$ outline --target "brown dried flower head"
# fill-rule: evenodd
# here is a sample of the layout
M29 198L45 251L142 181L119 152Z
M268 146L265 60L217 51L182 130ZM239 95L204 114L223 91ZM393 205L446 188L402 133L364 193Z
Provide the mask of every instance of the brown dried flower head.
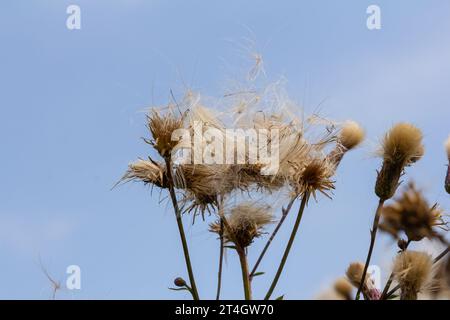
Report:
M420 129L408 123L398 123L386 134L383 140L381 154L383 158L383 165L381 170L379 171L375 188L375 192L381 199L385 200L391 198L394 194L398 186L400 177L405 167L419 160L424 155L424 148L422 142L422 133Z
M335 170L338 166L342 160L346 152L358 146L364 139L365 133L362 127L357 123L353 121L346 121L343 126L336 140L337 140L335 148L326 156L333 165Z
M233 188L229 166L223 165L185 164L176 167L174 179L176 187L187 191L184 202L190 202L190 205L184 210L188 212L194 212L194 216L199 211L203 214L211 208L217 205L218 196L231 192Z
M166 158L170 157L172 149L177 145L178 141L172 139L172 133L176 130L182 127L183 123L183 117L176 117L172 112L168 112L163 115L159 112L153 109L147 117L147 124L150 131L152 135L153 139L152 141L144 140L151 144L158 152L162 157Z
M420 191L416 189L413 183L410 183L401 196L395 200L392 204L384 207L382 211L382 221L380 225L380 229L391 234L398 239L403 231L406 234L409 241L421 241L424 237L431 238L439 236L433 228L440 227L445 229L446 225L442 217L442 212L437 205L430 206Z
M395 261L393 270L395 277L399 284L401 289L401 299L406 300L416 300L418 294L432 277L432 270L433 262L430 256L426 253L414 251L405 251L397 256Z
M295 193L300 196L311 195L316 199L316 193L317 191L330 198L328 192L334 189L334 183L331 179L334 172L333 166L327 159L313 158L305 166L301 167L294 163L295 172L291 178L291 182L294 188Z
M225 226L223 232L224 240L227 242L233 242L242 248L249 246L253 242L254 238L259 237L262 233L263 228L268 224L273 222L273 217L268 206L261 206L254 203L243 203L233 208L230 215L226 218L229 229ZM210 231L220 234L221 230L220 223L214 223L210 225Z
M347 269L346 274L347 278L350 282L355 288L359 288L361 281L363 273L364 268L364 264L360 262L351 263ZM366 275L365 282L362 287L362 293L365 299L372 300L378 300L380 296L380 292L375 288L373 280L370 276Z
M364 264L360 262L352 262L347 269L346 274L347 277L351 284L357 288L360 286L361 281L364 268Z
M338 295L342 296L345 300L352 300L352 292L353 288L351 283L344 277L337 279L334 284L334 289Z
M167 188L168 184L165 173L165 167L163 164L152 161L139 159L139 160L129 165L129 167L122 180L128 181L133 180L138 180L142 181L146 184L150 184L155 185L162 188Z

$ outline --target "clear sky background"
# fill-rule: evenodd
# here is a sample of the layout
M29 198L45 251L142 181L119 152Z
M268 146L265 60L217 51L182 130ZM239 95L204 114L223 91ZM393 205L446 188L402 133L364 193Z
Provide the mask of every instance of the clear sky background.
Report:
M53 291L40 266L40 260L52 277L65 283L67 265L80 265L82 273L82 289L78 291L61 290L56 297L79 299L140 299L189 298L187 294L168 290L176 276L187 277L171 206L159 193L134 182L110 191L132 160L148 155L149 149L139 137L148 136L144 124L144 107L168 102L170 88L179 94L187 85L208 95L220 96L229 76L229 64L238 67L251 59L235 44L247 36L256 42L255 50L263 54L267 79L286 78L290 96L303 105L306 113L314 112L322 101L321 115L337 120L355 119L366 127L368 138L363 147L347 156L339 169L333 201L322 197L308 208L275 295L285 294L287 299L312 298L344 272L349 262L365 258L369 242L369 231L377 199L372 190L380 161L372 155L380 137L395 121L409 121L423 128L427 152L423 159L408 171L407 179L413 178L426 193L431 203L438 200L445 209L450 210L449 196L443 189L446 159L442 143L450 132L450 2L446 0L422 1L210 1L2 0L0 7L0 298L48 299ZM207 231L207 224L199 221L192 227L186 219L187 234L201 297L214 298L219 247L216 237ZM291 215L260 268L267 274L254 280L255 297L263 297L276 268L293 221ZM228 252L224 274L223 298L239 298L243 295L238 261L234 252ZM376 246L373 263L388 266L396 245L387 237L382 235ZM382 30L370 31L366 28L366 9L371 3L381 6ZM81 30L67 30L66 9L71 3L81 6ZM264 241L258 239L250 251L250 261L254 260Z

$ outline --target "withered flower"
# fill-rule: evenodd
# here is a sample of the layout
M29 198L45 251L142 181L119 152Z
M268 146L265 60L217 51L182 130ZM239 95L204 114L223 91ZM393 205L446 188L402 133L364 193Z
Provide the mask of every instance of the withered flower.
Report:
M335 167L337 167L341 161L345 153L352 149L356 147L364 140L365 134L364 130L357 122L353 121L346 121L343 126L337 138L337 143L334 149L329 153L328 158Z
M166 168L165 168L164 164L156 162L152 160L145 160L139 159L139 160L129 165L129 167L122 180L125 181L135 180L139 180L147 184L155 185L161 188L167 188L168 184L167 179L165 173Z
M426 253L414 251L405 251L398 255L395 261L393 271L396 279L400 285L401 293L401 300L417 300L417 295L431 279L433 262L430 256Z
M336 280L333 287L336 293L344 299L347 300L352 300L352 292L353 288L350 282L344 277L343 277Z
M302 168L294 163L295 172L291 178L291 183L296 194L300 196L311 195L316 199L316 193L317 191L330 198L328 192L334 189L334 183L331 179L334 172L333 167L327 159L314 158Z
M273 217L268 206L261 206L254 203L243 203L231 209L231 214L227 217L226 217L229 228L224 228L223 236L226 242L233 242L237 245L242 248L248 247L252 243L254 239L260 236L264 227L268 224L273 222ZM210 224L210 231L220 234L221 229L220 222Z
M435 227L446 228L446 224L443 220L442 216L442 212L437 205L430 206L420 191L416 189L414 184L410 183L402 195L398 198L390 205L384 206L382 210L382 221L380 225L380 229L389 233L398 239L403 231L405 233L409 241L421 241L424 237L431 238L438 237Z
M183 117L176 117L172 112L168 112L164 114L162 114L154 109L147 115L147 125L152 135L153 140L144 140L153 146L163 158L167 158L171 156L171 152L173 148L177 145L178 141L172 139L172 133L176 130L182 128L183 122Z
M346 271L346 275L351 284L356 288L360 287L364 269L364 264L360 262L354 262L349 265ZM375 287L373 282L371 278L366 276L364 283L362 286L362 292L365 299L370 300L378 300L382 294L378 291Z
M176 188L185 190L186 194L183 202L189 204L184 211L190 212L194 212L194 216L199 210L202 215L214 207L217 206L218 196L232 191L234 186L232 184L229 166L225 165L184 164L176 167L174 179Z
M375 192L380 199L387 200L393 196L398 186L400 177L405 167L419 160L424 153L424 148L422 144L422 133L419 129L412 125L407 123L398 123L386 134L383 140L381 154L383 158L383 164L381 169L378 173L375 189Z

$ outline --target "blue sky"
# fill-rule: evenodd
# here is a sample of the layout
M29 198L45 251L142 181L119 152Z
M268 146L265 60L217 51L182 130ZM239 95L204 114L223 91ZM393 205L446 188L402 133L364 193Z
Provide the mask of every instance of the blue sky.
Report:
M309 206L275 295L285 294L287 298L311 298L344 271L349 262L365 258L369 240L369 230L376 202L373 187L379 160L373 156L378 139L395 121L409 121L423 128L427 152L423 159L408 171L407 179L413 178L424 190L431 202L437 201L448 210L450 201L443 188L446 159L442 143L449 134L450 104L450 3L445 0L421 1L226 1L220 2L204 1L6 0L0 3L0 138L1 144L0 175L0 298L48 299L51 295L51 287L40 267L39 259L53 277L64 282L67 265L78 264L82 271L82 289L78 291L63 290L56 296L71 299L140 299L189 298L186 294L167 290L177 275L187 278L171 207L164 196L139 184L128 184L110 191L131 160L148 155L150 151L140 138L146 135L143 109L151 105L167 103L170 88L179 94L187 85L208 95L222 95L231 66L239 67L247 58L236 44L250 36L264 58L267 77L274 80L284 76L291 97L303 105L306 113L314 112L322 101L321 115L338 120L354 119L366 127L368 139L362 148L348 155L339 170L333 200L322 198ZM206 223L185 223L201 297L214 298L217 267L217 240L207 229ZM276 268L293 219L292 214L260 269L267 273L254 282L256 297L262 297ZM237 257L230 251L226 259L223 298L239 298L243 296ZM372 262L382 265L389 262L395 247L389 238L381 236ZM366 7L371 4L380 5L382 17L382 30L370 31L366 28ZM67 30L66 9L72 3L81 7L82 30ZM253 262L264 241L257 240L249 256Z

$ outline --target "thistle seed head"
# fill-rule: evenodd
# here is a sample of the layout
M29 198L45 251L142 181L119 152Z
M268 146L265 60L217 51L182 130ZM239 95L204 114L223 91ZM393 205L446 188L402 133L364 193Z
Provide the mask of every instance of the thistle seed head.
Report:
M273 217L268 206L259 206L254 203L244 203L232 208L230 214L227 218L229 229L224 226L223 235L226 242L233 242L242 248L248 247L253 242L254 238L259 237L262 233L263 228L268 224L273 222ZM217 222L210 225L210 231L220 234L221 229L220 222Z
M397 256L395 261L393 270L395 277L399 284L401 289L401 298L405 300L413 300L417 299L417 295L424 287L431 278L433 262L430 256L426 253L415 251L405 251Z
M443 221L442 212L437 205L430 206L420 191L416 189L414 184L410 183L402 195L398 198L390 205L382 207L382 221L380 224L380 229L389 233L396 238L399 238L403 231L406 234L409 241L420 241L425 237L429 238L438 237L434 227L440 227L446 230L446 223Z
M316 196L316 192L318 191L328 197L330 197L328 192L334 189L334 183L331 179L334 172L334 167L327 159L315 158L302 167L297 166L294 164L296 170L291 179L295 193L300 196L309 195L313 195L314 199Z
M364 264L360 262L352 262L347 269L346 274L347 277L351 284L357 288L360 286L364 268Z
M344 277L342 277L335 281L334 285L334 289L338 295L342 296L345 300L352 300L352 292L353 288L350 282Z
M165 172L166 169L164 164L152 161L144 160L140 159L130 165L122 180L128 181L133 180L139 180L147 184L155 185L161 188L168 188L168 183Z
M383 158L383 164L381 169L378 173L375 189L375 192L380 199L387 200L393 196L399 184L400 177L405 167L419 160L424 153L424 148L422 144L422 133L419 129L412 125L407 123L398 123L390 129L390 130L385 136L382 142L381 154Z
M172 112L168 112L163 115L159 112L153 109L147 117L147 125L152 135L153 141L145 140L145 141L151 144L158 152L164 159L171 156L172 149L177 145L178 141L172 139L172 133L176 130L182 127L183 123L183 117L176 117Z
M364 139L365 135L364 129L355 121L347 121L343 126L338 137L338 140L346 150L352 149L359 145Z

